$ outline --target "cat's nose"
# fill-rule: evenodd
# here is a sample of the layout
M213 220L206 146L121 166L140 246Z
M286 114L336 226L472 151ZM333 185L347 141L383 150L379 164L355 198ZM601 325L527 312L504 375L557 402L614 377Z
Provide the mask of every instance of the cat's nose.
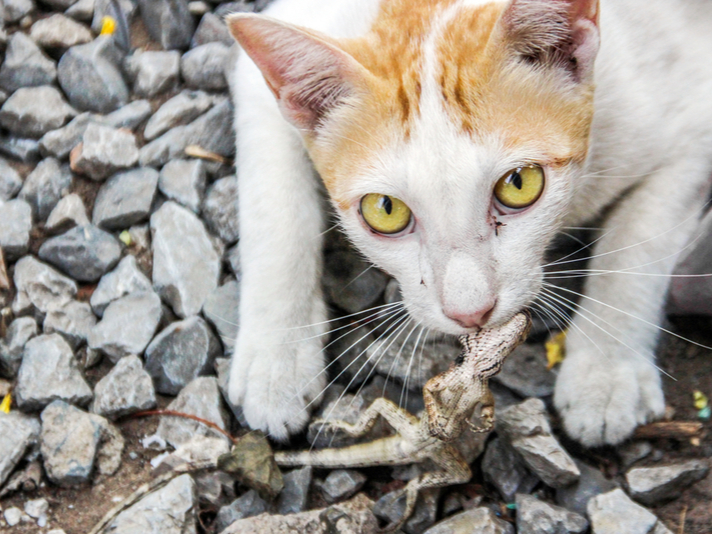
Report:
M443 309L444 314L464 328L468 328L483 327L487 322L491 316L497 301L493 300L475 312L463 312Z

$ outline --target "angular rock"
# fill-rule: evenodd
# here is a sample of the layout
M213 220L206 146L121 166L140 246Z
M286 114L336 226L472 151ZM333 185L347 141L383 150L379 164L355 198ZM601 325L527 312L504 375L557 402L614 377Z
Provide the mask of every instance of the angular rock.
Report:
M225 257L225 261L228 263L230 270L235 277L239 281L242 275L241 268L239 248L238 245L234 245L234 246L226 251Z
M149 100L136 100L125 105L113 112L103 118L102 123L115 128L127 128L134 131L138 126L151 116L152 112L151 106Z
M79 195L72 193L62 198L50 213L45 225L45 229L49 232L53 234L61 233L77 226L84 226L90 224L83 201Z
M188 126L189 144L195 144L210 152L216 153L227 158L232 158L235 154L235 135L233 123L234 111L231 101L227 98L221 99L216 98L214 106L207 112L199 117Z
M93 36L89 28L62 14L54 14L49 17L36 21L32 26L30 32L31 39L44 48L54 48L65 49L92 41Z
M22 513L20 509L16 507L10 507L3 512L3 515L8 525L12 527L17 525L21 522L22 518Z
M21 32L15 32L8 40L5 56L5 60L0 68L0 87L9 93L13 92L23 87L34 87L54 84L57 78L57 66L55 62L48 58L34 42L31 38Z
M581 462L575 462L581 474L579 480L569 486L556 489L556 503L568 509L582 515L586 514L588 503L592 498L598 495L615 489L617 485L613 480L609 480L605 478L601 471Z
M36 87L23 87L17 90L9 97L0 110L0 125L16 135L22 137L39 138L49 131L59 128L78 114L64 99L61 93L53 87L45 85Z
M110 16L117 21L117 27L112 37L116 38L117 44L123 50L128 50L129 47L127 41L129 35L120 35L128 32L128 28L122 28L122 26L127 26L132 19L137 7L135 0L95 0L93 7L93 17L91 17L91 24L92 30L96 33L100 33L103 26L104 17Z
M110 234L92 225L87 225L80 227L76 227L63 234L51 238L44 242L40 248L38 254L40 258L55 266L76 280L87 282L94 282L116 265L121 257L121 247L117 239Z
M698 459L670 465L633 468L626 473L626 481L630 496L637 501L650 506L679 497L682 491L708 475L710 468L708 461Z
M559 507L548 504L532 496L524 494L516 494L517 514L517 534L582 534L588 531L588 521L583 516Z
M278 513L283 515L297 513L304 511L307 501L308 494L312 479L313 467L307 466L298 469L294 469L283 476L284 487L280 493L276 505Z
M111 371L96 384L94 391L94 400L91 407L91 412L101 415L109 419L114 420L122 416L145 410L156 408L156 399L154 387L150 376L144 369L140 358L135 355L130 355L119 360Z
M217 381L214 377L199 377L190 382L180 393L176 399L168 405L167 409L194 415L212 422L225 430L228 418L223 408ZM216 437L227 440L228 439L202 424L189 419L172 417L163 417L155 434L174 447L177 447L190 440L197 435Z
M156 194L159 175L154 169L143 167L119 173L109 178L99 191L94 204L93 219L94 224L105 230L117 230L127 228L148 218Z
M72 175L68 168L60 165L55 158L46 158L40 162L32 172L27 177L18 197L30 203L35 220L44 221L60 200L68 191L72 183Z
M6 22L11 23L16 23L29 14L36 8L32 0L4 0L4 17Z
M19 199L4 202L0 199L0 221L4 221L0 226L0 245L7 260L12 261L26 254L29 249L30 239L30 233L32 229L32 210L30 206L26 201Z
M354 252L339 250L326 254L325 259L325 268L324 285L330 301L349 313L354 313L362 311L375 304L384 292L388 278L384 273L363 260Z
M416 534L424 531L435 522L440 492L440 488L430 488L419 492L418 498L414 512L408 519L402 528L402 531L408 534ZM396 490L382 496L375 504L373 508L374 515L383 521L391 524L400 520L405 510L406 502L406 496L404 491L400 490Z
M221 259L216 252L202 222L189 210L169 201L151 216L150 222L153 240L153 281L154 287L179 317L183 318L199 313L207 297L217 286L221 265Z
M92 391L85 381L79 370L71 348L61 336L57 334L37 336L28 341L25 348L21 366L19 370L15 394L18 407L23 410L38 410L56 400L63 400L72 404L85 405L92 400Z
M591 499L587 508L587 512L591 525L591 534L663 534L667 530L653 513L635 503L620 489L616 489L607 493L601 494Z
M201 91L183 91L164 103L149 120L146 125L144 132L144 137L147 141L151 141L176 126L188 124L210 108L213 104L214 100L210 95Z
M85 112L78 115L67 124L61 128L46 133L40 140L39 145L41 153L45 156L51 156L60 159L65 159L74 147L81 142L84 133L89 123L95 121L99 120L98 116L88 112Z
M523 397L542 397L552 395L554 390L554 385L557 374L546 369L547 361L545 347L541 344L522 344L513 351L507 358L500 372L492 379L507 387Z
M188 87L197 89L216 91L227 89L227 82L225 76L225 67L229 53L229 46L219 42L212 42L195 47L181 57L181 73Z
M24 163L34 163L40 158L39 143L33 139L23 138L12 135L8 135L0 134L0 154L20 161Z
M238 311L240 298L240 287L237 281L230 281L211 292L206 299L203 309L203 314L208 321L215 327L219 334L223 345L231 349L234 345L239 328L239 315Z
M47 475L52 482L61 486L75 486L89 481L95 470L101 475L112 475L120 466L124 442L120 432L105 419L97 415L87 413L65 402L58 400L46 407L42 413L41 450Z
M130 255L126 255L119 263L115 270L103 276L91 297L90 303L95 313L99 316L103 316L106 307L112 302L131 293L152 291L152 287L151 282L138 267L135 256Z
M519 457L509 445L499 437L489 442L482 462L482 469L485 480L494 486L499 492L505 502L513 502L516 493L528 493L536 486L539 481L538 477L530 473Z
M366 481L367 477L358 471L343 469L338 469L329 473L321 487L322 492L327 502L331 503L348 498L355 494L363 485Z
M14 168L8 164L6 160L0 157L0 200L9 200L15 197L22 187L22 181L20 176Z
M0 344L0 376L4 376L10 378L14 378L18 371L22 360L25 344L32 338L38 334L38 325L32 317L18 317L10 324L4 339Z
M66 15L83 22L91 22L94 11L95 0L77 0L74 4L65 11Z
M514 529L512 525L503 520L498 518L491 509L484 507L480 507L465 511L450 517L442 521L425 531L425 534L470 534L474 533L501 534L514 534Z
M618 456L619 455L622 467L626 469L640 460L645 458L653 452L653 445L648 441L629 441L617 447Z
M189 464L199 463L205 461L217 462L221 456L230 453L230 445L224 440L216 437L196 436L195 437L179 446L175 451L163 458L156 468L156 474L166 469L172 469Z
M77 292L77 286L74 281L64 276L48 265L39 261L31 256L25 256L16 263L14 277L15 286L17 290L17 295L13 307L13 311L18 312L32 306L45 313L54 307L63 305L75 296Z
M152 39L160 43L165 50L183 49L188 47L195 28L192 16L188 8L187 0L138 0L141 16Z
M78 0L45 0L44 4L45 3L53 8L58 11L63 11L67 9L73 5Z
M4 485L9 476L28 450L33 446L37 444L40 432L40 424L37 418L14 411L7 414L0 412L0 488Z
M161 171L158 186L162 193L168 198L175 201L197 213L200 211L205 191L207 174L205 164L200 160L186 160L176 159L168 162Z
M548 485L554 488L566 487L580 478L580 472L573 460L553 436L544 403L538 399L529 399L519 404L505 409L498 416L497 425L498 433L503 434L511 445L520 455L527 466Z
M60 307L54 308L49 311L46 316L43 325L44 334L59 333L69 344L75 351L81 345L86 342L89 333L96 323L96 319L89 304L72 300Z
M229 245L236 242L239 237L237 182L236 176L228 176L217 181L208 188L202 208L202 215L209 229Z
M190 144L192 136L192 131L189 125L173 127L164 134L143 146L140 150L139 164L143 166L161 167L171 160L177 158L184 157L184 148Z
M265 500L263 500L255 490L249 490L244 494L229 505L221 507L215 520L217 532L221 532L237 520L252 517L268 511L269 505Z
M104 311L103 318L92 330L89 335L88 344L90 348L99 350L110 357L113 362L117 362L120 358L133 354L142 354L144 350L152 338L161 319L161 302L157 295L151 291L140 293L132 293L111 302Z
M179 81L180 65L180 53L173 51L147 51L143 52L136 52L124 60L124 67L129 77L133 82L133 92L137 95L142 97L151 98L167 91L174 90Z
M126 104L129 98L129 91L123 79L119 66L122 60L122 54L115 45L111 36L100 36L90 43L74 46L62 55L58 65L58 81L73 107L83 111L92 111L100 113L108 113Z
M96 181L101 181L120 170L132 167L137 163L139 154L134 135L126 130L90 123L85 130L82 143L76 146L70 153L70 162L72 170L83 174Z
M191 42L191 49L212 42L219 42L229 47L234 43L234 39L221 17L211 12L208 12L203 15L193 36Z
M146 369L153 379L157 392L176 396L180 391L184 387L196 377L207 374L212 371L215 358L220 354L220 345L217 339L203 319L196 315L185 320L172 323L155 337L146 350L145 358L146 362Z
M149 494L138 502L117 516L106 529L114 534L131 534L140 532L142 534L196 534L196 513L198 505L196 485L190 474L184 474L174 479L164 487Z
M25 513L31 517L39 520L38 523L42 521L43 517L46 525L47 518L47 514L49 510L49 502L43 498L39 499L31 500L26 502L24 506Z

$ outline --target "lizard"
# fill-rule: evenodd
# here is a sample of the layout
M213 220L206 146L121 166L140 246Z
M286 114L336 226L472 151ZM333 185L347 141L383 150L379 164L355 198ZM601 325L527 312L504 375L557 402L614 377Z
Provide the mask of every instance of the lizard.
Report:
M381 416L395 430L396 434L372 441L339 448L299 451L277 451L274 457L279 466L297 466L308 465L327 468L346 468L376 466L391 466L432 461L439 469L425 473L409 482L405 487L406 505L402 518L386 527L383 531L394 531L401 527L413 512L419 491L424 489L468 482L472 474L469 466L452 442L468 428L475 432L488 432L495 426L494 399L488 387L488 380L500 371L506 357L527 337L530 322L526 313L519 313L501 327L481 331L459 337L463 350L448 370L430 379L423 388L426 415L419 419L388 399L378 397L365 411L354 424L338 421L317 420L324 431L341 431L349 436L357 438L366 434ZM474 415L479 415L479 426L471 421Z

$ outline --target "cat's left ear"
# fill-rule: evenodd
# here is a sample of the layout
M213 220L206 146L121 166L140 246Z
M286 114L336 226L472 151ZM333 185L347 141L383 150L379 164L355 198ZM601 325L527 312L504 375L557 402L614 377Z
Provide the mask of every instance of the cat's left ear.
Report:
M599 48L600 38L598 25L599 13L599 0L511 0L501 19L508 41L519 56L529 62L543 66L566 69L577 81L586 82L592 79L594 62Z

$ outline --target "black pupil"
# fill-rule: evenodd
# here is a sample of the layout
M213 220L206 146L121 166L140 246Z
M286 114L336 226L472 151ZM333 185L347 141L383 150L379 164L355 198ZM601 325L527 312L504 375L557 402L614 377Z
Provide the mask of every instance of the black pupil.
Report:
M382 205L388 215L392 214L393 204L391 200L390 197L386 196L383 196Z
M515 171L507 178L507 182L514 185L517 189L521 190L523 185L523 181L521 176L519 172Z

